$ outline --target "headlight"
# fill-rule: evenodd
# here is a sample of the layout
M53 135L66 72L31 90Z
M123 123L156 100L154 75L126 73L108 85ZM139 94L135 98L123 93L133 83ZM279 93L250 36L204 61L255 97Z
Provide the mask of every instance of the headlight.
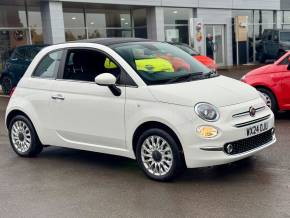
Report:
M219 114L218 109L214 106L208 103L199 103L195 105L195 111L198 116L202 119L206 121L213 122L218 120L219 118Z
M197 131L198 135L202 137L203 138L212 138L218 135L218 131L215 127L209 126L201 126L197 128Z

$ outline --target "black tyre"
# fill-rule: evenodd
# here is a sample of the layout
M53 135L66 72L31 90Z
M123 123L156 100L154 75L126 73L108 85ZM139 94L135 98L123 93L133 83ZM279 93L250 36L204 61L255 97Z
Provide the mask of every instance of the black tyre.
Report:
M9 95L13 88L13 84L12 79L8 76L3 76L2 81L1 79L1 84L2 90L4 95Z
M184 162L182 154L179 148L177 143L172 136L165 131L157 128L153 128L145 131L139 138L137 143L136 152L137 161L139 165L146 175L150 178L154 180L161 181L168 181L173 179L177 177L184 169Z
M257 90L261 92L264 96L266 101L267 106L276 114L278 111L278 105L276 99L274 95L270 90L263 88L257 88Z
M33 157L37 155L42 151L43 147L41 143L40 142L34 127L30 120L24 116L20 115L16 115L11 121L9 125L9 135L10 143L13 149L19 156L24 157Z

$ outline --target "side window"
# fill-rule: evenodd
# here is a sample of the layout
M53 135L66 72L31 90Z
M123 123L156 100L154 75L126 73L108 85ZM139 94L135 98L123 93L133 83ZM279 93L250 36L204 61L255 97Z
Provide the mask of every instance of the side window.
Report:
M285 56L287 57L282 61L278 64L280 65L289 65L289 61L290 55L287 55L289 56Z
M73 49L68 51L67 55L62 79L82 81L93 82L96 76L103 73L110 73L114 75L117 79L117 81L120 81L121 75L121 71L120 67L104 54L100 52L94 50L80 49Z
M34 77L47 78L54 78L59 68L63 51L57 51L48 54L44 57L38 65L33 74Z

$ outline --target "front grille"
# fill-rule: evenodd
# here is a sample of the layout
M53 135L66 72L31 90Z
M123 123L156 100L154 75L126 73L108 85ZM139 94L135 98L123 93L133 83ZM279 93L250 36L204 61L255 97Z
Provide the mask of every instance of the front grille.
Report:
M250 125L266 120L269 118L270 118L271 115L269 113L269 115L253 120L242 123L237 124L233 125L238 128L244 127Z
M250 110L246 111L232 115L233 118L236 118L250 115L249 111ZM263 106L261 107L255 108L256 112L259 112L265 109L266 107L267 106Z
M230 155L240 154L241 153L249 151L264 145L268 143L273 140L273 129L271 129L267 131L258 135L244 139L237 141L228 143L224 145L224 152Z

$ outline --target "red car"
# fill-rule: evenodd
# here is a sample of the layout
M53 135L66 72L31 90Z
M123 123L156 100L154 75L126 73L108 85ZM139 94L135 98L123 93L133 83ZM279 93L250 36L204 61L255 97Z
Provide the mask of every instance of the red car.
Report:
M278 111L290 110L290 52L288 52L284 55L273 64L267 65L251 71L244 76L243 76L241 80L250 85L256 88L262 93L264 94L267 104L273 111L274 113Z
M179 43L170 43L178 47L192 56L197 60L206 66L210 69L216 71L217 69L217 65L214 60L206 56L200 55L200 53L195 50L188 45L187 44Z

